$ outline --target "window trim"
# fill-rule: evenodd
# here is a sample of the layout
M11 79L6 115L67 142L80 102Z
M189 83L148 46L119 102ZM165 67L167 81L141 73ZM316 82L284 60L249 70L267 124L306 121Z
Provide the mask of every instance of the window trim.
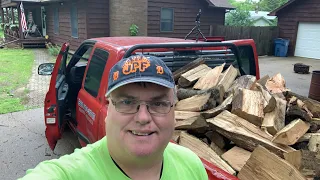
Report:
M76 4L73 4L71 8L70 9L70 23L71 33L71 37L77 39L79 38L79 28L78 24L79 26L78 17L78 6L77 8ZM75 20L77 25L76 30L77 28L77 36L74 36L73 33L73 25L72 21L73 23L72 12L73 8L75 8L76 12L76 18Z
M53 26L54 30L53 28L54 34L59 35L60 29L59 22L60 24L59 19L59 7L55 7L53 12L53 16L54 28ZM57 18L56 20L55 15L56 14L57 14ZM56 25L57 27L57 32L56 29ZM57 22L55 21L57 20Z
M160 15L160 32L167 33L174 32L174 15L175 13L174 8L161 8ZM168 9L172 10L172 30L170 31L166 31L162 30L162 25L161 27L162 22L162 18L161 17L163 9Z
M101 75L101 78L99 86L96 92L94 92L94 94L89 90L88 92L88 89L86 87L86 81L84 81L83 88L85 91L86 92L92 96L93 98L97 98L98 97L102 82L102 79L104 74L106 70L107 63L109 59L110 55L110 52L107 50L99 47L95 47L97 48L92 49L92 56L91 54L89 61L88 59L87 69L85 73L85 77L83 78L86 78L88 74L89 70L92 60L92 59L95 55L95 51L98 50L104 51L104 52L108 53L108 58L106 59L105 66L103 67L104 69Z

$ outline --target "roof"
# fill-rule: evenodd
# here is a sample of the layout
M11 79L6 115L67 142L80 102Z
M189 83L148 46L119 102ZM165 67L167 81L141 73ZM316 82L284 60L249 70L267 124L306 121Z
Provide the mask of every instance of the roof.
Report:
M261 19L265 21L270 25L273 23L268 19L263 16L258 16L260 17L256 17L252 18L254 22L255 22Z
M276 16L278 11L279 11L285 8L291 4L296 1L299 1L297 0L289 0L288 2L276 9L270 13L268 14L271 15Z
M171 43L176 42L174 43L185 42L196 42L192 40L186 40L178 38L157 37L155 37L137 36L125 36L121 37L107 37L93 38L89 40L94 40L98 41L115 45L122 47L129 47L138 44L144 44L149 43L147 44L164 43Z
M254 11L249 11L250 15L250 16L253 20L260 19L262 17L263 17L268 20L272 20L276 19L276 16L271 16L267 15L270 13L266 11L256 11L258 12Z
M224 8L229 9L234 9L236 8L232 6L228 1L229 0L207 0L207 1L209 4L209 6Z

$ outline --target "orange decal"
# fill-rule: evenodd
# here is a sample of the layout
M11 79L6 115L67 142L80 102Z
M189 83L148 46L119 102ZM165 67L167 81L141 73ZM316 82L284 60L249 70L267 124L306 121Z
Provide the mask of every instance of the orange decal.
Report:
M113 73L113 81L117 80L119 76L119 71L117 71Z
M164 72L164 70L162 66L158 66L157 64L156 71L157 69L157 74L163 74Z
M136 56L132 58L128 60L127 60L123 66L122 70L123 74L127 75L133 73L137 72L138 69L140 71L138 72L143 72L150 66L150 62L147 58L138 56Z

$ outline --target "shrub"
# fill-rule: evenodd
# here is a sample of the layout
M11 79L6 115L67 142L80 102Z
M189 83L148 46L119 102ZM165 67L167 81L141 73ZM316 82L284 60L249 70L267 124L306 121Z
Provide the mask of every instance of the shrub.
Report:
M130 35L131 36L137 36L137 35L139 31L139 27L137 25L133 24L132 24L129 29Z

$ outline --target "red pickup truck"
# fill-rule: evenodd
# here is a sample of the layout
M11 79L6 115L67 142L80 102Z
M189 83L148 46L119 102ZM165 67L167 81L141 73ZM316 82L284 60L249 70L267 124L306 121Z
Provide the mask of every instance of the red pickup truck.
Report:
M51 75L50 86L45 98L44 105L44 120L46 127L45 134L50 147L53 151L57 142L61 137L65 127L69 126L79 139L81 146L95 142L105 136L105 122L104 120L107 115L107 111L105 95L107 88L109 70L116 62L123 58L128 57L133 54L147 54L160 57L173 72L194 60L200 57L206 59L207 66L214 67L226 63L225 69L231 64L240 70L241 75L249 74L254 75L259 79L259 73L258 58L254 41L250 39L218 42L197 42L192 40L188 40L173 38L147 37L106 37L85 40L73 54L69 53L69 44L64 42L55 63L49 63L41 64L38 68L38 75ZM210 179L237 179L236 177L225 172L204 159L202 159Z

